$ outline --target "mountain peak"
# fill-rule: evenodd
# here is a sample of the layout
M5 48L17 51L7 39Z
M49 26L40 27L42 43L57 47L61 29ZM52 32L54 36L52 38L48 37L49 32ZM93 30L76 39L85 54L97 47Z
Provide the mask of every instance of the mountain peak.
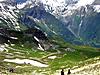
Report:
M6 0L0 0L0 2L1 2Z
M90 5L96 0L79 0L77 4L75 5L80 6Z

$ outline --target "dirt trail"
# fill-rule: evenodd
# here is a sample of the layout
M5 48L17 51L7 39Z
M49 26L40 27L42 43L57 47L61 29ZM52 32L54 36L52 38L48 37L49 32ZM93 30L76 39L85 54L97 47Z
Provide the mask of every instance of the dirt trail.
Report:
M70 75L100 75L100 60L99 62L92 64L90 64L86 66L84 66L80 68L72 70L72 74Z
M96 61L95 63L86 65L82 67L74 69L71 70L71 74L69 75L100 75L100 60ZM60 75L60 71L56 72L58 73L52 74L55 75ZM67 71L68 69L65 70L65 75L67 75Z

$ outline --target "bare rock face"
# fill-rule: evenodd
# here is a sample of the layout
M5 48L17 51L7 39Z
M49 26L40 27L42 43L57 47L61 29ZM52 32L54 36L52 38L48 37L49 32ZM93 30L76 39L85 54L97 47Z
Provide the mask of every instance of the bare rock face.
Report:
M1 26L0 31L0 44L8 43L10 44L14 44L18 43L16 44L21 43L22 44L23 42L23 44L28 41L37 45L37 47L40 47L44 49L42 50L46 50L49 49L50 45L48 44L50 44L47 37L44 33L44 32L41 31L41 30L34 28L29 28L28 30L22 31L17 31L6 28L2 28Z
M14 31L7 28L2 28L1 26L0 31L0 44L9 43L9 42L16 43L17 43L19 39L18 36L22 34L22 32Z
M96 5L100 5L100 0L95 0L93 4Z
M25 31L25 35L29 36L30 37L34 40L32 40L38 47L38 49L42 50L40 49L44 50L48 50L50 47L50 43L47 37L44 33L43 31L42 33L42 31L35 28L31 28ZM30 35L31 35L32 36L30 36Z
M70 48L66 48L65 51L70 52L74 52L75 50Z

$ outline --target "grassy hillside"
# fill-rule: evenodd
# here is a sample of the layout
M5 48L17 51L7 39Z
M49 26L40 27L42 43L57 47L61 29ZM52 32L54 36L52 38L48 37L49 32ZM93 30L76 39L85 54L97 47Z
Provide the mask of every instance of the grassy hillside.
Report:
M46 75L50 75L63 68L74 68L72 67L76 66L80 67L86 64L89 64L94 62L93 58L98 57L99 57L98 61L99 59L100 61L100 49L98 49L86 46L75 46L67 43L61 42L59 40L59 44L58 42L55 42L56 45L59 45L59 47L57 47L57 48L53 50L43 51L33 49L30 47L28 47L24 46L24 47L17 45L17 44L13 46L9 45L8 47L4 47L7 49L5 51L1 51L0 54L0 72L3 74L10 74L8 75L15 74L19 74L24 75L25 73L31 75L32 75L33 72L38 73L40 73ZM43 63L49 65L48 67L43 68L31 65L32 64L25 64L27 63L22 64L7 62L4 61L4 59L17 59L15 58L20 59L28 59L37 61L41 63ZM14 73L10 73L8 72L10 67L15 68ZM49 58L51 57L56 57L54 58Z

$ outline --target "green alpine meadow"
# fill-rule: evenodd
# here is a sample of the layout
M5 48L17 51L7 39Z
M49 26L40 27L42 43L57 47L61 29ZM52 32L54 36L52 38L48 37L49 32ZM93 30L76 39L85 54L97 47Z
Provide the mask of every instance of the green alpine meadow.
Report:
M100 75L100 1L98 0L0 0L0 75Z

